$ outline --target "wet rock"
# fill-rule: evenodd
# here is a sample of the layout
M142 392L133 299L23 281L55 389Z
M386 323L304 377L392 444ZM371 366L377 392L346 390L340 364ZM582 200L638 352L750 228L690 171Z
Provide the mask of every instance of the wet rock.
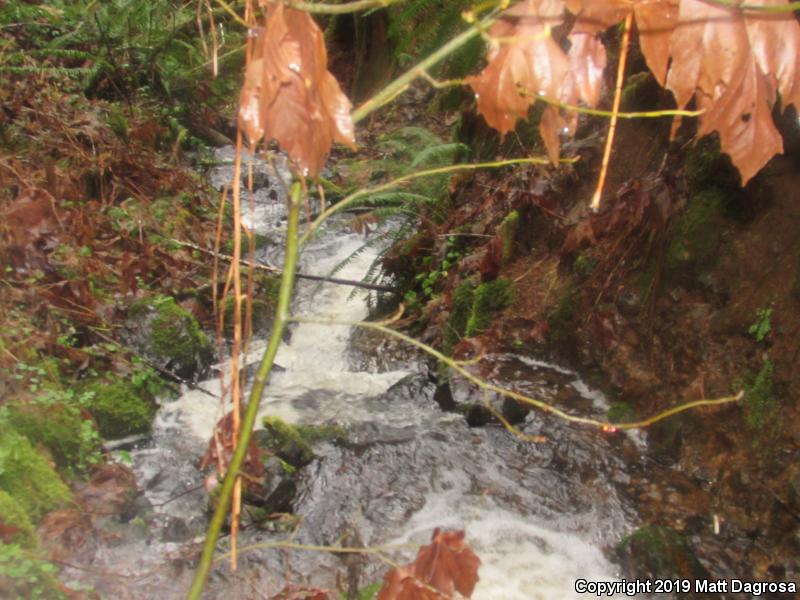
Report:
M709 574L699 561L688 543L680 534L667 526L650 525L639 529L622 540L617 548L617 554L627 578L656 579L684 578L691 579L709 579ZM698 595L691 592L680 597L688 598L719 598L719 595L709 594Z
M381 373L400 370L413 369L421 363L421 356L419 351L398 339L389 337L378 331L356 327L351 334L348 358L352 369L356 371L374 373Z
M161 537L162 541L169 542L182 542L186 541L192 537L192 533L186 522L182 518L171 516L167 516L166 521L162 526Z
M270 456L264 463L264 492L262 496L262 501L258 503L272 513L282 512L287 513L292 511L292 502L296 490L295 477L297 473L296 469L276 456Z

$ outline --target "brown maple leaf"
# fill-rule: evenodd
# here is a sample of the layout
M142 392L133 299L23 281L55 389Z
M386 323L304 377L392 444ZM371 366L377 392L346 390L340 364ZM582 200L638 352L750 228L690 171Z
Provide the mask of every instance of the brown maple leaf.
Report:
M414 562L406 566L393 569L386 574L383 586L375 600L439 600L443 597L450 598L455 591L467 598L471 596L479 579L478 574L480 560L464 541L464 531L442 532L436 528L433 533L431 543L420 548Z
M699 136L714 131L719 132L722 151L728 154L739 171L744 185L776 154L783 151L782 141L772 119L772 108L780 90L785 105L791 103L800 104L797 78L800 47L800 27L791 14L776 15L760 14L694 0L681 0L678 22L672 36L670 51L672 59L665 86L672 91L680 108L684 108L692 97L696 96L698 107L706 111L699 118ZM786 4L786 0L757 0L757 4Z
M563 16L564 0L525 0L506 11L490 29L489 34L492 40L488 54L488 65L480 75L467 78L467 82L475 92L479 111L490 125L504 135L513 129L518 119L527 117L528 109L540 95L555 100L559 100L563 83L569 72L570 66L566 55L551 35L550 29L560 24Z
M677 20L678 0L580 0L566 0L567 9L577 17L571 33L585 32L590 33L598 33L624 20L630 11L634 12L642 52L649 67L658 81L663 85L669 60L670 39Z
M266 21L254 44L253 56L247 67L240 100L239 125L252 147L264 138L275 139L304 173L316 177L322 168L334 141L355 147L354 131L350 113L352 105L342 91L337 81L327 69L327 56L323 34L308 13L278 4L270 7Z
M488 54L489 64L481 74L467 79L476 94L479 111L490 125L504 135L513 129L518 119L527 117L529 107L540 97L562 104L575 105L579 100L593 107L599 102L606 62L606 50L595 35L596 29L588 28L577 30L569 38L570 50L566 54L558 41L553 38L551 30L562 23L565 4L563 0L525 0L506 11L490 30L492 44ZM554 164L558 161L561 137L573 135L577 124L577 113L551 105L545 109L539 128L549 157Z

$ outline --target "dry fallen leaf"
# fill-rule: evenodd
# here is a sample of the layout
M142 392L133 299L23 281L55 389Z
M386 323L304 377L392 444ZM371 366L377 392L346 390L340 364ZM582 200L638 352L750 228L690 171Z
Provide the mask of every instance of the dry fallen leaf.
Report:
M274 139L304 173L316 177L322 168L334 141L354 147L355 143L353 125L350 114L351 104L335 79L327 69L327 56L323 34L308 13L278 4L270 7L266 23L254 43L254 52L245 74L245 81L240 98L239 125L252 147L262 139Z

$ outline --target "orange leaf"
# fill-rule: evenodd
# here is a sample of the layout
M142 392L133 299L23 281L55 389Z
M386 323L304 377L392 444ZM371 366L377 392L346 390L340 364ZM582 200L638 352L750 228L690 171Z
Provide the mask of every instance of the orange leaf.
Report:
M622 0L566 0L567 9L577 17L572 33L597 33L603 31L625 19L630 9L630 1Z
M270 9L265 25L254 44L253 57L246 70L245 81L240 98L239 125L252 146L264 138L277 140L281 147L304 172L314 177L319 174L334 141L354 147L355 143L353 125L350 114L351 104L335 79L327 69L327 55L322 32L307 12L285 7L279 2Z
M431 544L421 547L413 566L415 575L422 580L448 596L452 596L455 589L464 597L470 597L479 578L478 571L480 564L480 558L464 543L465 531L447 532L441 532L437 529L433 533Z
M405 567L398 567L391 570L384 576L384 582L375 600L442 600L442 597L435 591L431 589L414 576L413 572L410 566Z
M471 596L479 579L478 574L480 560L464 541L464 531L445 532L435 529L430 544L420 548L414 562L408 566L394 568L385 575L383 586L375 600L441 600L442 597L450 599L455 591L467 598Z
M722 151L728 154L740 172L743 186L757 173L772 156L783 151L782 141L771 116L777 90L781 91L785 103L799 103L800 89L797 81L800 46L800 27L791 13L776 15L745 13L738 10L697 0L681 0L678 22L672 35L670 52L672 60L665 84L675 95L678 106L682 109L696 94L698 107L706 111L699 119L699 135L719 131ZM759 0L761 4L786 4L786 0Z
M569 60L552 37L549 28L561 24L564 4L562 0L524 0L507 11L490 29L490 35L493 40L488 55L488 65L480 75L466 78L476 95L479 111L490 125L504 135L513 129L518 119L527 117L528 109L540 95L559 101L563 83L569 72Z
M678 0L640 0L634 4L633 9L639 36L639 43L647 64L656 79L663 88L668 66L671 37L678 17Z
M761 71L767 75L772 86L777 79L777 88L781 95L783 107L793 104L800 111L800 27L791 13L759 14L754 12L745 14L745 22L750 40L753 55ZM775 5L786 5L788 0L756 0L753 4L768 6Z

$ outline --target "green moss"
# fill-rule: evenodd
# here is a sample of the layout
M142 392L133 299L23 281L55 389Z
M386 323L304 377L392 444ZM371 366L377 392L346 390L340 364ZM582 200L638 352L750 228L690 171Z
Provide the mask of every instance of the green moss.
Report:
M67 487L42 454L36 451L27 438L18 432L7 422L0 421L2 432L0 436L0 489L8 494L29 517L31 521L36 521L46 512L60 507L71 499L71 495Z
M26 436L31 443L46 447L53 460L62 472L72 475L100 461L100 441L92 421L82 417L79 406L71 406L61 403L44 404L31 402L23 404L15 404L9 407L8 422L19 432Z
M13 598L19 600L66 600L67 596L62 590L56 575L58 570L56 566L51 563L38 558L15 543L10 544L0 543L0 590L5 598Z
M342 427L335 425L326 425L298 425L294 426L301 437L306 443L311 445L322 442L333 442L341 444L348 442L347 432Z
M281 282L281 277L276 275L263 275L259 281L259 289L265 301L273 305L277 304Z
M450 353L461 338L478 335L487 329L494 314L508 306L512 300L512 283L507 280L499 280L483 283L475 287L472 281L468 280L461 283L453 292L450 318L447 323L443 338L445 352Z
M578 301L578 294L576 289L573 285L568 285L562 294L555 308L548 313L547 318L550 329L549 337L551 341L558 343L565 341L569 336L568 326L571 321L576 310Z
M274 308L275 304L256 298L252 302L252 324L254 332L262 332L270 326L273 320ZM226 300L224 310L225 334L229 339L233 334L234 308L235 299L229 296ZM243 301L242 308L242 321L244 324L245 312L245 306Z
M450 316L448 320L444 334L444 348L448 355L464 335L470 315L474 298L474 285L469 281L465 281L455 288L452 297L452 304Z
M269 237L263 234L255 232L253 236L254 248L256 251L266 246L269 242ZM242 256L246 257L249 251L249 242L246 234L241 236L240 251ZM223 254L233 255L234 244L233 239L229 239L223 244L221 250Z
M647 526L639 529L622 540L618 546L617 551L623 554L629 554L634 564L635 575L641 577L663 578L682 577L691 578L704 576L706 572L683 537L671 528L662 526Z
M496 230L502 241L502 263L505 264L513 257L514 241L519 225L519 221L520 217L518 211L511 211L503 220Z
M310 444L304 440L298 428L285 422L279 418L267 416L263 420L264 428L267 434L264 439L263 445L280 458L295 467L301 467L311 462L315 456Z
M625 86L622 88L620 106L623 111L633 111L643 109L647 106L648 102L652 103L653 95L653 88L657 88L657 84L649 71L645 71L628 76L625 81Z
M14 527L20 530L19 533L12 534L10 541L14 543L18 543L26 547L33 547L37 545L37 540L34 527L27 513L22 509L20 504L13 499L7 492L0 490L0 523Z
M178 371L190 368L197 364L198 358L204 356L210 356L212 349L210 341L201 330L195 318L187 311L176 304L173 298L165 297L156 300L153 304L156 314L151 326L152 353L160 359L168 361Z
M743 400L745 411L745 420L749 428L756 430L763 430L776 424L778 415L779 404L774 392L774 365L770 359L766 358L761 369L757 375L744 385L745 393Z
M737 169L733 165L729 157L720 152L720 143L717 134L700 138L687 152L684 170L690 193L695 193L711 187L715 187L732 191L739 190L741 179Z
M89 406L89 411L96 421L100 432L105 438L113 439L135 434L149 432L157 408L150 399L138 394L133 386L121 380L116 380L98 380L89 384L86 389L94 394Z
M630 404L625 402L615 402L610 405L606 417L610 423L619 423L632 422L637 418L634 410Z
M666 255L665 265L669 271L677 271L689 268L695 265L712 266L715 261L720 242L720 225L717 218L721 211L724 200L724 191L720 188L708 188L692 196L685 212L676 225L676 234L669 246Z
M474 299L469 319L467 323L465 334L468 337L480 334L487 329L494 314L508 306L512 300L512 281L499 279L494 281L483 283L475 290Z
M574 273L582 280L587 279L593 271L596 264L594 260L586 254L582 253L577 256L572 266Z

